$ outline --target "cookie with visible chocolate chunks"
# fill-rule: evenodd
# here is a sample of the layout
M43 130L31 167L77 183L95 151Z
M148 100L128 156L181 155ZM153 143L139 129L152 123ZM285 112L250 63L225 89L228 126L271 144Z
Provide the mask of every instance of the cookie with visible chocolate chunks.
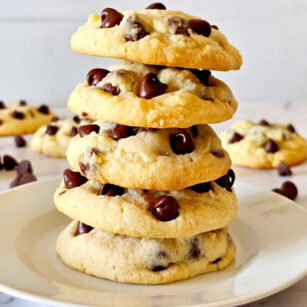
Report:
M91 275L119 282L141 284L163 284L192 277L198 275L223 269L233 262L236 250L235 245L226 228L199 234L194 237L166 239L138 238L115 234L94 229L77 221L73 221L62 231L57 240L57 252L62 261L68 266Z
M152 127L159 128L178 127L185 128L197 124L217 123L231 118L237 108L237 103L230 89L221 81L213 77L210 71L204 70L194 70L166 67L161 67L146 65L134 62L122 61L107 69L97 68L90 71L87 76L87 81L78 85L72 93L68 101L68 108L72 111L81 115L84 111L92 118L109 121L132 126Z
M91 55L124 59L151 65L156 65L225 71L240 68L242 61L241 55L236 48L229 44L225 36L216 27L212 27L206 20L177 11L158 9L132 10L120 13L114 9L107 8L102 11L100 15L90 15L86 24L80 27L72 37L71 42L72 50Z

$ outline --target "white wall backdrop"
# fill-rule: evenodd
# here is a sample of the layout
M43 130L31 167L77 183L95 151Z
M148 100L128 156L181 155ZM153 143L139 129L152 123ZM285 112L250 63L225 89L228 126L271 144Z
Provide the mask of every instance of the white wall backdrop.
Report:
M109 59L97 58L74 53L70 49L70 35L85 21L90 13L99 13L104 7L113 7L119 10L146 7L152 1L130 0L111 1L101 0L0 0L0 100L11 100L23 98L35 102L46 102L51 104L64 105L68 96L76 84L83 81L89 69L96 67L106 67L112 61ZM284 103L290 101L307 102L307 34L307 0L204 0L200 1L184 0L164 0L163 2L170 9L184 10L218 25L221 31L225 33L231 43L238 47L243 56L244 64L240 71L215 73L230 86L239 102L249 103L258 102L269 102Z

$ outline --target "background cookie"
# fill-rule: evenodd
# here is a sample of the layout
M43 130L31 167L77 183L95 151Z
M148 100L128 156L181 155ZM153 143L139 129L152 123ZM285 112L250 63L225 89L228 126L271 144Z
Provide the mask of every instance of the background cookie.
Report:
M37 106L39 107L27 105L26 101L23 100L18 103L14 104L7 104L0 100L0 135L24 134L31 133L35 132L40 126L47 124L51 120L54 115L49 109L49 107L45 105Z
M85 25L79 28L77 32L72 36L71 43L72 50L91 55L118 58L139 62L146 64L157 65L226 71L232 69L239 69L241 65L242 61L241 57L237 49L230 45L225 37L220 31L215 28L210 26L206 21L194 21L198 18L179 11L163 10L154 10L128 11L120 13L113 9L108 8L102 11L102 15L91 15Z
M118 186L113 186L109 184L103 185L96 181L91 180L80 186L70 189L65 188L64 182L56 191L53 200L58 210L73 219L80 220L84 223L101 230L136 237L167 238L194 236L199 233L226 227L235 216L237 211L237 202L235 194L231 187L235 178L222 178L216 182L210 182L197 185L190 188L178 191L153 191L137 189L124 189Z
M61 233L57 241L57 252L62 261L69 266L85 273L99 277L126 283L153 284L162 284L192 277L203 273L215 271L222 269L229 265L234 260L235 252L235 245L227 233L227 229L223 229L212 232L204 233L189 238L173 239L160 239L138 238L128 237L98 230L89 228L83 225L79 229L82 234L76 235L78 222L74 221Z
M73 118L68 118L60 120L56 116L47 126L43 126L38 129L34 135L31 142L31 146L32 150L41 153L54 157L63 158L66 156L66 151L69 144L73 136L75 136L78 132L77 128L81 125L89 124L93 121L87 118L79 118L77 115Z
M97 180L103 183L109 183L129 188L140 188L154 190L178 190L202 182L213 180L224 175L230 167L230 159L227 153L222 149L220 140L208 125L200 125L185 129L172 128L168 129L135 128L102 121L97 121L94 125L79 127L79 134L72 139L67 151L67 159L72 168L79 171L89 179Z
M220 136L224 147L230 154L233 164L257 168L276 168L282 160L289 165L294 165L299 163L306 159L307 153L307 141L297 133L292 125L287 125L270 123L265 120L260 121L258 124L250 121L245 120L237 122L227 131L222 132Z
M153 127L157 128L180 127L184 128L197 124L217 123L231 118L236 110L237 103L227 85L212 76L210 71L191 70L166 67L151 66L132 62L123 61L111 66L109 70L99 69L93 69L88 73L87 82L78 85L71 95L68 101L68 108L72 111L81 115L86 113L89 117L132 126Z

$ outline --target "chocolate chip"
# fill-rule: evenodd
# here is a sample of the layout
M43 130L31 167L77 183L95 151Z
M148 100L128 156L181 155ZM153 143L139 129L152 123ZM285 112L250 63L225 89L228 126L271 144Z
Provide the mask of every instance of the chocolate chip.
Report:
M278 146L272 139L268 139L264 146L265 151L269 153L274 153L278 151Z
M37 181L37 180L36 176L31 173L26 173L18 175L17 176L12 182L11 181L10 188L11 188L25 184L32 182Z
M235 143L241 141L244 137L239 134L240 133L235 132L232 137L229 141L230 145L231 143Z
M198 133L198 129L196 125L191 127L190 128L191 132L193 136L193 137L197 137Z
M129 41L137 41L143 38L149 34L144 28L141 23L136 21L135 21L132 16L128 17L126 21L128 26L128 33L126 36L126 40Z
M155 266L150 269L154 272L159 272L164 270L168 268L161 266Z
M0 109L5 109L6 107L5 103L2 101L0 101Z
M17 111L16 110L12 113L12 117L18 119L23 119L25 116L23 112Z
M290 181L285 181L282 185L280 189L278 188L271 190L282 195L292 200L293 200L297 197L298 193L298 191L296 185Z
M66 193L68 191L66 190L62 191L58 194L60 196Z
M50 110L49 112L49 107L46 105L42 105L37 109L38 111L39 112L43 114L49 114Z
M66 169L63 174L65 186L68 189L74 188L82 185L86 183L87 182L87 178L83 176L78 172L75 172L69 169Z
M223 150L219 151L212 151L211 154L218 158L222 158L226 156L225 155L223 151Z
M158 77L153 73L147 73L143 78L140 83L138 87L137 94L140 97L148 99L158 96L163 94L167 88L167 85L159 81Z
M117 25L119 25L122 20L124 16L119 12L116 10L112 8L105 8L101 13L101 22L102 22L100 27L103 28L111 28Z
M96 86L100 81L104 79L109 72L108 70L99 68L95 68L95 69L90 70L87 75L86 79L89 86Z
M206 21L201 19L191 19L188 21L189 25L194 32L200 35L207 37L209 37L209 36L211 32L211 28L210 24Z
M116 124L108 133L111 138L115 140L120 140L118 139L126 138L130 136L135 134L132 127L118 124Z
M75 236L76 236L83 234L88 233L94 228L90 226L79 221L77 225L77 227L75 232Z
M119 95L119 94L121 91L119 87L118 86L114 86L110 83L105 83L107 84L103 85L102 90L111 94L115 96Z
M98 194L99 195L116 196L120 196L124 194L125 189L119 186L111 184L102 184L100 188Z
M260 120L258 124L264 126L270 126L269 122L267 120L263 119L261 120Z
M189 253L189 258L191 259L195 259L199 258L199 257L201 253L197 243L198 243L196 238L192 239L191 243L191 247Z
M87 112L83 112L80 114L84 117L87 117L88 115L88 113Z
M192 69L191 71L199 80L202 84L206 86L210 86L211 84L211 71L209 70L204 70Z
M231 187L233 186L235 179L235 174L233 170L231 169L229 169L226 175L223 176L215 180L216 183L220 186L227 189L227 190L231 192Z
M20 100L19 103L20 106L26 106L27 104L28 103L24 100Z
M3 122L0 118L0 124L1 126Z
M80 123L80 120L79 115L78 117L77 115L73 117L73 121L78 124Z
M206 183L202 183L191 186L189 188L198 193L201 193L210 192L208 191L213 190L213 188L210 182L204 182Z
M296 131L293 125L292 124L288 124L286 128L288 128L286 129L292 133L296 133Z
M33 173L33 169L30 161L28 160L24 160L22 161L21 161L18 165L16 169L18 174L21 175L27 173Z
M52 125L48 125L46 128L45 134L51 135L52 136L56 134L59 129L59 127Z
M16 147L25 147L26 145L27 144L25 139L20 135L15 135L14 139Z
M221 260L223 259L220 257L211 262L212 263L217 263Z
M179 206L177 200L171 196L160 196L152 202L150 204L148 208L148 209L158 220L163 221L169 221L175 219L179 214Z
M278 174L281 176L291 176L292 174L292 172L288 165L288 164L283 161L281 161L277 169Z
M170 144L173 151L175 153L178 155L180 154L184 154L191 153L194 149L195 148L191 137L188 133L184 132L181 132L181 133L170 135Z
M4 169L7 170L13 170L18 164L18 163L12 156L8 155L4 155L3 159Z
M91 156L94 154L97 155L99 154L99 150L96 148L92 148L90 152Z
M100 129L101 128L97 125L93 124L88 124L90 125L85 125L81 126L78 128L78 132L81 137L83 137L90 134L90 133L94 131L95 133L99 133Z
M190 29L189 21L183 18L175 16L168 19L168 24L170 27L170 29L173 34L184 35L188 37L190 36L190 34L188 30Z
M78 128L76 127L72 127L71 131L70 136L73 137L78 134Z
M80 165L80 169L82 174L85 175L86 175L87 171L90 169L90 165L89 163L85 164L84 165L81 161Z
M217 30L219 30L218 26L214 25L211 25L211 28L213 28Z
M57 116L56 116L52 117L52 118L50 122L57 122L61 119Z
M146 7L146 9L155 9L162 10L166 10L166 8L164 4L157 2L158 3L153 3Z

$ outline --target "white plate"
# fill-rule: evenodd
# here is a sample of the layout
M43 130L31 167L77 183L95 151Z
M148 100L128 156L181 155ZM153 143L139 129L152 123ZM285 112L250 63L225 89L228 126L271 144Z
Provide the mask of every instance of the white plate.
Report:
M289 286L305 276L307 272L307 212L296 204L278 195L244 183L236 183L236 190L239 201L239 215L230 228L237 245L237 255L235 263L225 270L220 272L207 274L184 281L158 286L128 285L95 278L66 267L57 257L55 251L55 242L57 236L70 220L55 210L52 199L53 192L58 185L60 179L53 179L23 186L0 194L0 290L14 296L49 305L66 306L86 305L113 306L160 306L219 306L241 304L265 297Z

